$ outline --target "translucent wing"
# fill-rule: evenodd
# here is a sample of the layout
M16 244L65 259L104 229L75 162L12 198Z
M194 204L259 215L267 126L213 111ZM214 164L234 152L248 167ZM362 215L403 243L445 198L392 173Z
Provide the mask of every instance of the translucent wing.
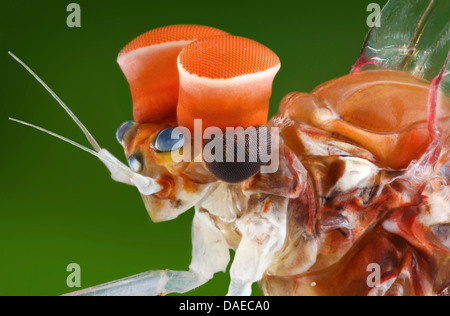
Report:
M449 53L446 62L440 73L441 77L439 81L439 91L443 93L442 97L450 98L450 51ZM438 98L438 104L440 100L441 102L441 98Z
M432 129L438 130L441 135L445 147L450 148L450 125L447 119L450 113L450 51L446 60L439 74L435 78L432 83L433 84L437 85L437 89L435 93L430 95L429 104L430 102L429 117L429 128ZM434 103L435 105L435 109L433 109Z
M359 58L353 67L352 72L368 69L380 68L402 70L431 81L439 72L444 63L450 48L450 0L390 0L383 9L366 38Z

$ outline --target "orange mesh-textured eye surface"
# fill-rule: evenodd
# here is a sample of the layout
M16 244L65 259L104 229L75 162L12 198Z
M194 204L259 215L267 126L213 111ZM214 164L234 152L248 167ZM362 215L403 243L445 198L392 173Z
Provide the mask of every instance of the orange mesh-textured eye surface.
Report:
M280 61L276 54L267 47L252 40L240 37L228 35L221 35L197 40L184 48L178 58L178 66L180 77L180 86L177 110L177 118L179 125L187 127L193 132L195 119L202 119L202 131L209 127L217 127L224 131L229 127L246 127L266 124L273 80L280 67Z
M281 63L277 55L267 47L255 41L242 37L225 35L208 38L200 39L190 44L180 53L179 62L185 70L192 74L213 79L226 79L267 70Z
M198 38L228 33L208 26L192 25L173 25L152 30L140 35L124 47L120 53L117 60L129 83L133 102L133 112L134 120L139 123L158 122L168 118L175 119L179 87L179 76L177 66L177 57L181 50L187 45Z
M188 41L210 36L227 34L227 33L218 29L211 27L199 25L170 25L151 30L138 36L129 43L120 51L119 55L127 53L136 49L156 44L166 43L168 42L184 40Z

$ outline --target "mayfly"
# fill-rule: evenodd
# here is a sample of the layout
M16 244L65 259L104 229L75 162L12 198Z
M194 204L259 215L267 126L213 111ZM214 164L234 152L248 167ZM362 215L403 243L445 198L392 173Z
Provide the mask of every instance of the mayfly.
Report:
M282 99L278 113L267 122L268 107L273 79L280 67L280 61L274 52L257 42L210 27L195 25L173 25L152 30L134 39L119 53L118 62L131 87L134 120L123 123L116 132L117 139L124 148L129 167L102 148L72 112L35 73L11 53L56 99L83 131L93 149L87 148L61 136L23 121L13 120L53 135L98 157L110 171L114 180L136 186L141 194L150 217L156 222L170 220L194 207L195 211L192 227L192 260L188 271L159 270L147 272L73 293L77 295L157 295L175 292L185 293L207 282L216 272L225 271L230 258L229 249L234 249L235 255L230 271L229 295L251 295L251 284L257 281L264 295L450 295L450 72L448 60L450 36L450 1L390 0L367 35L360 55L349 74L322 84L309 93L292 92ZM234 139L239 132L231 132L226 128L237 127L280 131L265 138L226 145L221 156L235 156L241 145L244 149L244 160L223 162L196 155L195 143L210 126L221 131L215 139ZM270 160L277 159L277 168L271 172L259 172L269 162L260 160L248 161L251 153L261 154L263 146L270 148ZM191 155L191 160L173 160L174 152ZM174 138L174 131L180 127L191 133L192 139L181 134ZM211 143L211 139L198 142L205 150ZM200 132L196 132L195 120L201 120ZM372 267L377 275L370 274Z

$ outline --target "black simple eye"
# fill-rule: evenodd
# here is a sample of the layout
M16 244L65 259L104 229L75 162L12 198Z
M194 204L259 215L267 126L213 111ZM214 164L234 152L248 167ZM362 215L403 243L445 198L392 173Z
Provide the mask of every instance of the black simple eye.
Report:
M174 151L179 149L183 146L184 142L184 137L181 131L175 128L165 128L158 133L154 139L152 145L155 150L159 152L169 152Z
M131 170L135 172L139 172L142 171L143 164L142 163L142 156L139 154L132 154L127 160Z
M121 124L116 131L116 138L119 143L123 145L123 138L127 130L128 130L137 123L134 122L134 121L129 120Z

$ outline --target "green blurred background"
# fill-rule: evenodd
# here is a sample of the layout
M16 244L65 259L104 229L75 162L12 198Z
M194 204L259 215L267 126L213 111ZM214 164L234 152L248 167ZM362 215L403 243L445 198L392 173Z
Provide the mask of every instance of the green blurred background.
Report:
M13 52L33 69L71 108L103 146L122 159L124 153L113 135L120 122L133 118L128 85L116 62L117 53L129 41L145 31L165 25L185 23L209 25L259 41L274 50L281 59L282 67L274 82L270 114L275 113L282 96L291 91L309 91L322 82L348 73L359 52L368 28L366 6L374 0L344 1L234 1L94 1L76 0L81 7L81 28L68 28L66 6L73 1L51 0L31 1L17 0L2 3L0 21L1 106L0 111L0 295L57 295L73 291L66 286L67 264L74 262L81 266L81 284L83 288L153 269L169 269L186 270L190 262L190 232L193 210L168 223L151 223L136 188L113 182L104 166L95 158L65 143L36 131L9 121L8 117L18 118L47 128L83 144L87 143L80 131L47 92L7 54L8 50ZM225 295L228 289L229 274L219 273L208 283L188 295ZM254 294L261 294L254 285ZM385 0L376 2L384 5Z

